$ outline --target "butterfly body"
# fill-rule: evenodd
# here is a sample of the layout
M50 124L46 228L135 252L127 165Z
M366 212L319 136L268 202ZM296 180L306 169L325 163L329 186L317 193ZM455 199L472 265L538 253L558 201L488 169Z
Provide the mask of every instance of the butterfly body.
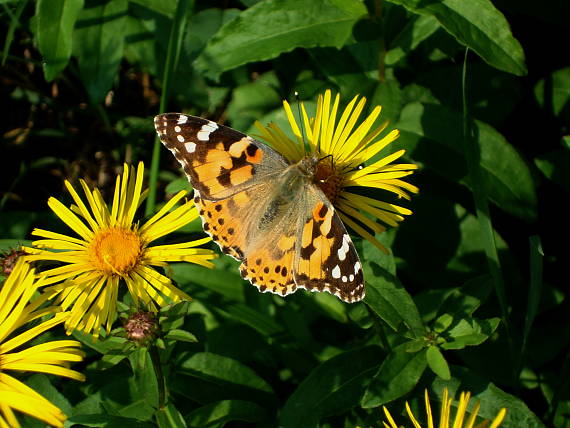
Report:
M162 141L179 161L195 190L194 200L201 216L204 229L220 247L223 252L241 261L240 273L262 292L271 292L284 296L302 288L312 291L327 291L348 302L360 301L364 296L364 282L361 264L353 244L333 206L317 184L324 179L317 173L319 163L325 161L312 153L295 163L290 163L274 149L240 132L204 119L177 113L167 113L155 117L155 126Z

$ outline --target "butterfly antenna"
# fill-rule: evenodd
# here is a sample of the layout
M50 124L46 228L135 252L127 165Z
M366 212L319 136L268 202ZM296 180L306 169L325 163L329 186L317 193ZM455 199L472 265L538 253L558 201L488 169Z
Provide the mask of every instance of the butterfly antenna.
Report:
M299 97L299 93L295 90L294 95L297 103L298 115L300 120L301 126L301 134L303 142L303 147L305 154L309 151L308 143L305 137L305 133L304 122L301 110L300 102Z

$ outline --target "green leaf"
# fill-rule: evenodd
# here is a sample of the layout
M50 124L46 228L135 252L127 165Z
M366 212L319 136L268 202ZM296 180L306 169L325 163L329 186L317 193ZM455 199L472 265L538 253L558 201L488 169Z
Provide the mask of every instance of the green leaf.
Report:
M371 376L378 367L380 354L377 347L370 346L345 352L326 361L312 371L291 395L283 407L280 418L279 426L284 428L291 427L297 428L308 427L316 427L318 422L321 418L338 414L358 405Z
M344 97L350 98L357 94L365 96L369 96L375 88L378 82L367 74L362 64L359 64L358 55L359 54L345 46L340 49L334 48L313 48L308 51L315 65L321 73L325 75L327 80L335 84Z
M433 34L436 30L441 27L437 19L430 15L424 15L422 16L415 16L410 19L402 30L392 41L389 46L384 59L386 65L390 66L395 64L406 55L412 51L423 41Z
M402 344L391 351L382 364L370 383L361 402L362 407L367 408L377 407L403 396L412 390L417 384L427 365L426 354L426 350L424 349L416 353L408 352L408 344Z
M435 332L442 332L446 330L451 324L453 322L453 318L450 314L444 313L435 320L432 327Z
M49 377L43 374L35 374L26 379L26 386L31 387L36 392L40 394L50 402L57 406L64 412L67 414L71 414L72 406L68 400L50 381Z
M512 35L509 24L502 13L496 9L490 0L473 0L469 1L459 0L389 0L390 2L402 5L412 12L424 15L432 16L438 20L443 27L461 43L474 51L490 65L501 70L518 75L525 75L527 72L523 50L520 44Z
M39 0L36 4L36 33L38 48L43 57L43 64L44 74L47 81L53 80L68 64L72 50L72 32L79 13L83 6L83 0Z
M250 326L265 336L274 336L285 331L283 326L274 321L272 318L267 315L262 313L247 305L238 303L227 306L227 311L233 318Z
M152 361L147 349L145 348L140 348L128 356L134 373L133 386L135 387L132 391L134 401L138 401L145 402L150 408L157 408L159 403L158 383Z
M225 271L219 268L224 261L220 260L213 261L216 265L216 269L209 269L188 263L174 263L170 265L172 272L171 277L186 290L189 284L196 284L220 294L234 301L244 301L243 288L246 284L240 276L237 269L233 270Z
M413 102L403 108L397 127L401 130L400 138L391 145L395 148L407 148L409 156L424 163L446 178L463 183L470 187L462 143L462 115L440 106ZM490 199L498 206L507 212L528 221L533 221L536 217L537 198L534 183L529 169L522 157L505 139L502 135L486 123L475 121L475 138L479 148L480 164Z
M168 332L165 337L168 339L176 340L177 341L193 343L198 342L198 340L195 335L187 331L179 329L173 329L169 331Z
M204 49L208 43L216 33L223 25L237 17L241 11L237 9L223 9L214 8L203 10L193 15L190 19L188 31L184 40L184 46L190 60L194 60Z
M570 120L570 66L556 71L544 79L540 80L535 86L534 91L537 101L543 109L566 121Z
M256 373L251 369L236 360L222 356L207 352L201 352L193 355L183 361L180 365L178 371L180 374L197 378L208 383L215 384L218 388L222 389L227 398L238 398L247 396L254 401L269 402L273 400L273 391L270 385Z
M492 318L480 320L473 318L466 318L461 320L454 326L445 333L451 338L441 345L441 349L461 349L467 346L474 346L483 343L496 329L500 322L500 318Z
M365 259L363 268L366 281L366 295L364 302L383 320L395 331L399 331L402 326L409 330L414 337L421 336L425 332L425 328L422 322L417 308L412 298L400 283L398 279L370 259Z
M110 415L105 413L99 414L75 415L67 419L66 423L70 426L94 427L115 428L155 428L156 424L149 422L143 422L138 419L134 418L123 417Z
M557 184L566 191L570 191L570 170L567 165L570 165L570 150L565 148L548 152L534 159L535 164L545 177Z
M268 111L281 107L282 103L281 97L275 89L263 81L257 80L256 82L250 83L236 87L232 94L232 99L228 105L227 112L228 118L235 129L246 130L260 117Z
M232 421L242 421L254 423L259 422L266 418L266 412L264 408L252 402L240 400L224 400L205 405L189 413L186 417L189 426L199 428L217 426L224 426L225 423Z
M445 380L449 380L451 377L449 366L443 355L438 347L434 346L427 347L426 357L427 363L430 368L436 375Z
M111 0L102 4L91 7L87 7L82 10L73 36L77 42L73 46L74 55L78 58L80 76L86 88L92 103L98 103L102 101L110 90L117 75L120 63L123 56L123 49L126 26L127 8L128 4L127 0Z
M128 0L132 3L135 3L140 5L151 10L159 13L171 18L174 16L176 9L177 4L177 0Z
M316 0L309 2L302 0L269 0L258 3L246 10L233 20L225 24L210 41L204 51L195 62L195 67L209 77L217 79L221 73L249 62L267 60L299 47L333 46L339 48L349 39L353 25L362 16L366 14L366 10L362 2L355 0Z

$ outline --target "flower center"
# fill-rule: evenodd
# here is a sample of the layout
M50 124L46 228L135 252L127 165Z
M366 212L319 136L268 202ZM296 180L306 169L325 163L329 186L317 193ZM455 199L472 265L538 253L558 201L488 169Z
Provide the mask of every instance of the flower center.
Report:
M138 235L132 230L114 227L98 232L95 236L88 249L90 261L96 269L109 274L123 275L129 273L136 266L140 259L142 252L142 243Z
M334 204L342 189L343 178L342 173L335 168L331 157L326 157L317 163L314 176L314 182L323 192L332 204Z

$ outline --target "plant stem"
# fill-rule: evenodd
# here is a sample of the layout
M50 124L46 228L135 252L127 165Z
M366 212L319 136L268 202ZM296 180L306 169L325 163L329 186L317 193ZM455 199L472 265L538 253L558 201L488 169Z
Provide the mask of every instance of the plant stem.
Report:
M177 66L182 44L182 39L187 20L187 15L190 8L191 0L179 0L177 6L171 29L166 59L163 76L163 85L159 108L159 112L165 112L170 91L172 78ZM160 160L160 140L157 135L154 142L150 169L149 186L149 192L145 209L145 215L150 215L154 210L156 203L156 189L157 185Z
M163 409L166 405L166 383L163 372L159 354L156 345L153 344L149 346L149 352L157 380L159 397L158 400L158 405L159 409Z

